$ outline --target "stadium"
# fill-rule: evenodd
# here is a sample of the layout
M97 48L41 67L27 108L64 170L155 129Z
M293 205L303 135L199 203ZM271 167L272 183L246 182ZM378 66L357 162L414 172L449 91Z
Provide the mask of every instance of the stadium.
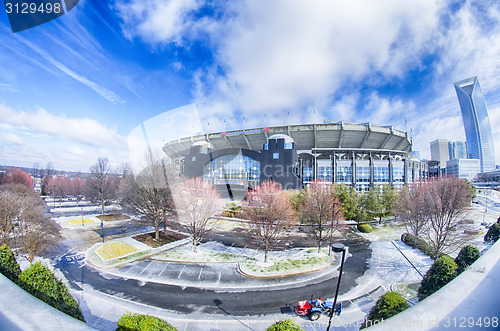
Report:
M292 125L265 127L233 131L211 133L180 138L169 141L163 146L163 151L178 163L184 175L188 177L202 177L217 187L252 188L267 180L278 181L285 189L299 189L313 181L345 184L353 187L358 191L366 191L372 188L381 189L384 184L389 184L397 189L410 182L428 179L428 167L426 163L415 158L411 153L412 143L406 132L397 130L390 126L377 126L370 123L357 124L341 121L334 123Z

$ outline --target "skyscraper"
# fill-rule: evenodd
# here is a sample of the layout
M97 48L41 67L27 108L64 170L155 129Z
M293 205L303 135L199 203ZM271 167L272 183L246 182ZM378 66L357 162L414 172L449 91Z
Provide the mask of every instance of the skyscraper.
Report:
M466 147L465 142L461 141L451 141L448 143L449 153L449 158L450 160L459 159L465 159L467 158Z
M449 151L448 147L449 141L445 139L436 139L430 143L431 155L431 160L439 161L440 163L440 168L442 169L446 168L446 163L449 159L450 161Z
M475 158L480 160L480 166L481 172L493 171L495 168L495 161L493 141L489 119L483 94L477 78L476 76L454 83L461 110L463 119L467 145L468 158Z

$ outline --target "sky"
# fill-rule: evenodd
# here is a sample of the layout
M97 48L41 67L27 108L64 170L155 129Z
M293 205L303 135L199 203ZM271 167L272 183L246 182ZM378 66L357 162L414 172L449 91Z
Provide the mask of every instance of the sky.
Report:
M13 34L2 2L0 11L0 164L29 167L36 163L43 167L50 161L58 170L85 171L101 157L107 157L114 168L137 157L128 150L138 130L145 134L153 145L160 146L164 141L196 132L210 132L286 124L321 123L325 120L392 125L396 129L408 131L413 141L413 150L419 151L422 158L430 158L429 142L436 139L465 140L462 118L453 83L474 76L478 76L488 108L498 164L500 155L500 7L499 1L379 0L334 1L330 0L232 0L80 0L76 7L62 16L45 24ZM159 123L166 120L161 131L150 132L146 123Z

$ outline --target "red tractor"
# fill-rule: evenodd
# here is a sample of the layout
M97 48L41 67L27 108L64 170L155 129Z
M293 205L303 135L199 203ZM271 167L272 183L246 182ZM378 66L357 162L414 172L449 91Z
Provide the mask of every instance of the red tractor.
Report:
M329 315L331 311L333 305L333 301L322 301L322 298L320 296L319 300L314 300L314 298L310 300L299 301L295 307L295 311L297 315L301 315L302 316L307 315L310 320L314 321L318 319L322 314ZM342 311L342 304L341 302L335 306L334 312L336 315L340 315Z

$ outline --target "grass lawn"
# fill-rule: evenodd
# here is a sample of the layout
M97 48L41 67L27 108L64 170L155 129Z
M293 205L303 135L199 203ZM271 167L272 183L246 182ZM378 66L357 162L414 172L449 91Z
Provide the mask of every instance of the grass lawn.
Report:
M115 241L113 242L105 243L95 251L102 260L108 260L121 257L133 253L138 252L138 249L131 245L123 241Z
M88 218L83 218L83 220L80 218L76 219L71 219L67 221L70 224L76 225L79 224L87 224L94 223L96 222Z

